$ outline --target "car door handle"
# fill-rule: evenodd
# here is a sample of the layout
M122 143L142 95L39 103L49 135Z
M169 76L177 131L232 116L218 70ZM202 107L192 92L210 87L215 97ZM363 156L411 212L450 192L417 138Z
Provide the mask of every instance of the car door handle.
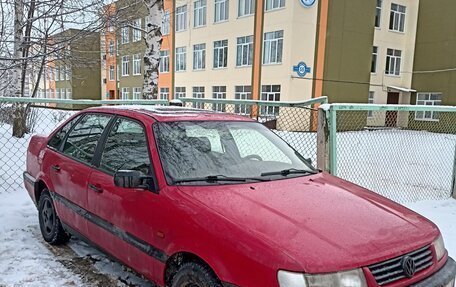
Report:
M60 166L58 165L52 165L51 167L54 171L58 171L57 172L61 170Z
M98 193L102 193L103 191L103 189L93 184L89 184L88 187L92 190Z

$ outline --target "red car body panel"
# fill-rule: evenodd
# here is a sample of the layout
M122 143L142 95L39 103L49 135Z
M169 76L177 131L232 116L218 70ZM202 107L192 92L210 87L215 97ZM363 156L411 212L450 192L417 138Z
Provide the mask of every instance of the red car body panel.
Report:
M80 163L45 146L51 137L33 136L27 154L27 173L53 192L92 214L91 222L61 203L56 204L57 211L63 222L124 263L164 287L166 260L175 253L182 252L194 254L206 262L222 281L244 287L278 287L277 276L278 270L314 273L326 273L360 268L364 269L369 286L378 286L366 266L399 256L432 243L439 235L438 228L428 220L408 209L363 188L325 173L268 182L214 186L171 186L166 183L151 125L158 121L251 121L243 117L217 113L153 113L142 109L126 108L94 108L87 111L106 113L133 118L143 123L149 145L149 150L159 192L155 193L141 189L128 189L115 187L112 176L86 164ZM443 259L410 279L401 280L387 286L396 287L407 286L434 273L444 265L447 255ZM153 249L142 249L127 241L126 237L136 239ZM37 184L33 185L26 181L25 185L32 199L36 202L35 193ZM94 219L111 224L117 232L110 232L102 224L94 224ZM57 164L63 169L58 172L51 168ZM94 192L88 185L94 185L100 192Z

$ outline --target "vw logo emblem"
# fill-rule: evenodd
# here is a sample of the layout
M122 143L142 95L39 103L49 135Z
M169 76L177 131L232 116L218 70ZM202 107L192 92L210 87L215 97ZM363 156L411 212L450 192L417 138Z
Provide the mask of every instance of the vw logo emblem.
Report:
M416 267L415 262L411 257L407 256L405 256L402 260L402 265L403 271L405 276L409 278L413 277L416 271Z

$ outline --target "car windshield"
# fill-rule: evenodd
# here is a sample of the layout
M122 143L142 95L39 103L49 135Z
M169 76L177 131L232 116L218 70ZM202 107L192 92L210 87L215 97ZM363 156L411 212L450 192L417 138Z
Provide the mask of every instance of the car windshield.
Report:
M194 184L201 185L239 183L240 182L274 180L298 176L303 176L317 172L305 159L274 133L259 123L249 122L215 121L199 122L163 122L154 124L154 130L158 145L159 152L166 177L169 184Z

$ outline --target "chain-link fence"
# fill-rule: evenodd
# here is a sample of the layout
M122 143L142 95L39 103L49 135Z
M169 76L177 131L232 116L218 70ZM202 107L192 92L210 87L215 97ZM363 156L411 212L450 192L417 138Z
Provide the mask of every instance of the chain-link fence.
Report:
M33 134L48 134L52 131L61 123L77 111L90 106L129 104L168 105L168 101L130 101L113 100L107 101L73 100L39 99L13 98L0 98L0 178L1 182L0 189L15 190L21 189L23 184L22 174L25 169L26 154L29 140ZM226 100L208 103L205 99L197 99L193 103L191 99L181 99L185 106L217 111L240 114L257 120L271 128L287 142L301 152L303 156L310 158L316 164L316 134L315 130L316 112L314 105L320 103L324 103L328 100L324 97L306 102L270 102L266 103L259 101L240 100L233 102ZM17 121L18 116L14 116L19 112L27 115L24 122ZM16 129L18 125L23 125L26 129ZM24 134L17 137L12 133Z
M334 104L327 109L329 128L329 143L330 169L333 174L379 193L384 196L399 202L407 202L428 199L438 199L450 197L453 192L456 166L456 107L424 107L420 106L366 105Z

